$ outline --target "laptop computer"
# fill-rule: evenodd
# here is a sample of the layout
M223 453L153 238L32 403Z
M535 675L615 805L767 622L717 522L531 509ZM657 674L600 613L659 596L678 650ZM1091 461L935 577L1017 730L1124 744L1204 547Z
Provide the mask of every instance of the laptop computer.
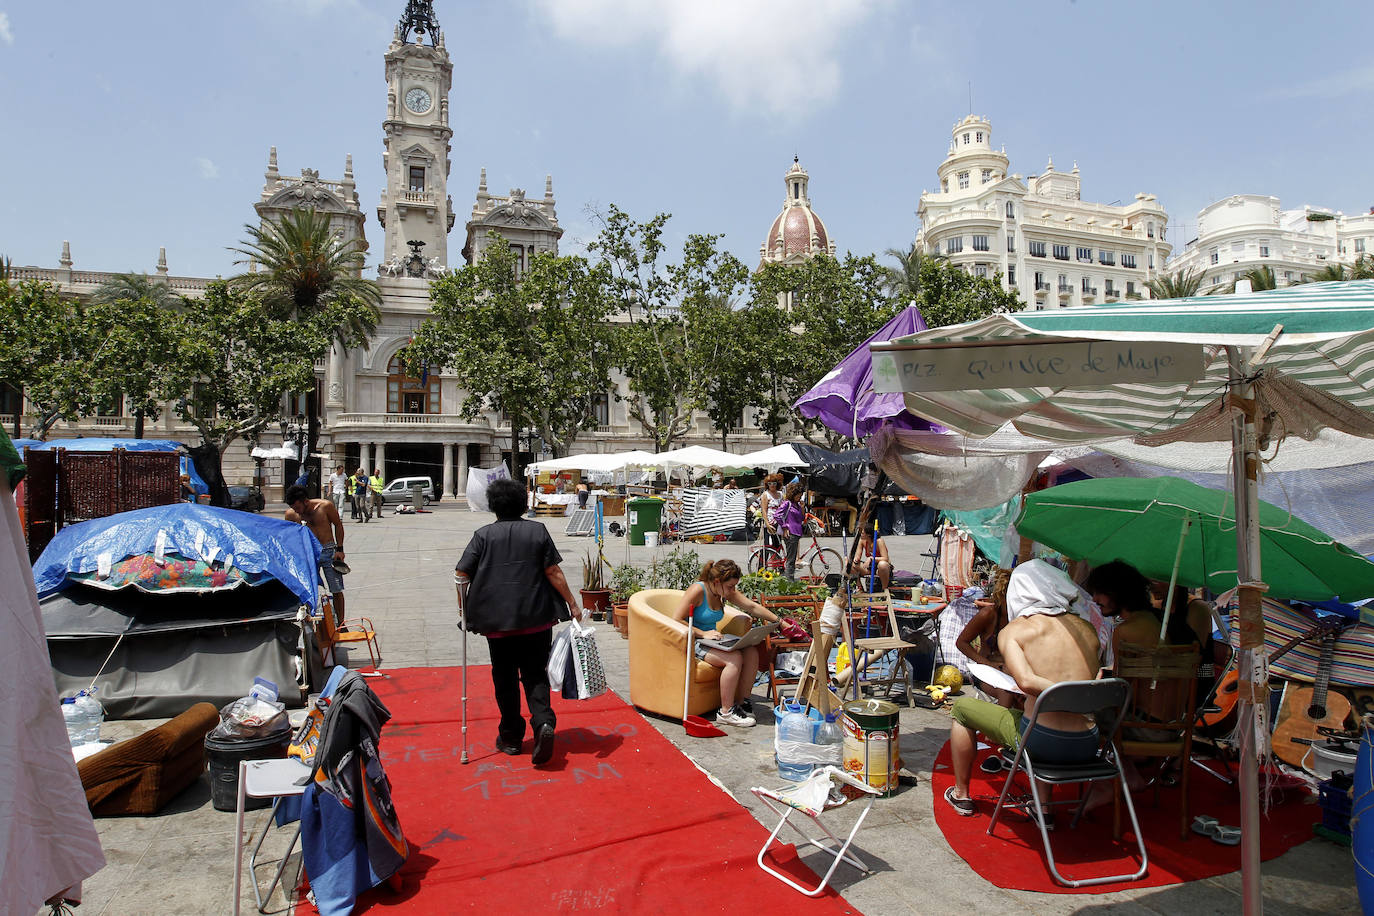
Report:
M778 629L781 623L775 622L753 627L742 636L725 635L718 639L702 639L697 641L702 645L724 651L736 651L762 643L768 635Z

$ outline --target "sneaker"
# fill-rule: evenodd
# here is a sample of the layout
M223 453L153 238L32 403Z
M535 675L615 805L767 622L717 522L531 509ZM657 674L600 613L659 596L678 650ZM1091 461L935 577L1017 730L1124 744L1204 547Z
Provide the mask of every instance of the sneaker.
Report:
M944 792L944 800L952 807L956 814L966 817L971 816L975 813L974 804L972 798L959 798L954 795L955 788L951 786Z
M737 707L729 710L721 710L716 717L716 723L745 728L756 726L756 721L752 715L741 714Z
M532 756L532 765L539 766L548 763L553 754L555 733L554 726L545 724L537 730Z
M737 702L734 708L735 711L747 717L753 717L753 705L751 699L746 698Z

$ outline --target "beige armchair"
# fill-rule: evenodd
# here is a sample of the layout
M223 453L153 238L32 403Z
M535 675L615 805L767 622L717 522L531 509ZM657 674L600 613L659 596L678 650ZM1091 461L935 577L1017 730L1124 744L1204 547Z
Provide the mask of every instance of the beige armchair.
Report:
M687 632L685 623L672 618L683 599L684 591L670 589L653 589L637 592L629 600L629 644L630 698L633 705L646 711L681 719L683 712L683 693ZM720 670L703 661L693 659L694 669L689 714L697 715L718 709L720 700L719 685ZM743 635L751 625L749 615L727 607L720 629L725 632Z

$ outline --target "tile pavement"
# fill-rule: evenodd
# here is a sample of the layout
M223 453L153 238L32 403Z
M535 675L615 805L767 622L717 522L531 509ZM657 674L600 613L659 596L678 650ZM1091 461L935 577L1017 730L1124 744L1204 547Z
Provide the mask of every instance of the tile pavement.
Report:
M1056 895L1002 890L987 884L950 850L932 817L933 800L927 778L876 805L857 841L874 872L864 877L846 866L838 870L833 883L863 912L871 914L985 912L1127 914L1236 913L1240 910L1238 874L1175 887L1092 895ZM384 668L459 665L461 654L451 570L472 532L491 516L469 512L462 503L442 502L431 513L347 524L345 547L353 572L347 579L348 613L372 618L380 634ZM221 914L230 911L234 814L213 810L204 779L155 818L106 818L96 821L109 864L86 883L86 900L79 912L93 916L141 916L148 913ZM1356 912L1351 853L1316 839L1263 866L1267 913L1273 914ZM747 788L777 783L767 712L758 727L713 740L687 738L676 720L646 719L762 820L767 815ZM940 712L904 709L901 715L901 749L908 768L924 777L947 735L948 719ZM611 688L628 699L628 643L603 625L599 642ZM581 583L581 555L592 542L564 536L562 520L546 520L564 557L563 567L575 591ZM928 537L889 538L896 567L926 572ZM609 538L605 550L611 562L649 563L651 548L628 548L623 539ZM742 561L747 555L743 544L699 546L703 559L728 556ZM156 722L113 722L105 724L106 739L134 734ZM468 662L486 664L485 639L468 637ZM288 835L281 831L264 846L267 853L282 851ZM279 891L269 903L269 910L284 912L288 905ZM245 881L244 912L256 907ZM259 827L267 814L255 811L249 825Z

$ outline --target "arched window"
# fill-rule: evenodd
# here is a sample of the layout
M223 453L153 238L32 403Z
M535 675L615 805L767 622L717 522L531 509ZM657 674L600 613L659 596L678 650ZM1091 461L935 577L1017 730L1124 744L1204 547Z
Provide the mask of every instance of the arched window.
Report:
M392 357L388 365L387 396L387 413L436 414L441 413L440 384L437 373L427 372L427 378L417 378L406 374L399 353Z

